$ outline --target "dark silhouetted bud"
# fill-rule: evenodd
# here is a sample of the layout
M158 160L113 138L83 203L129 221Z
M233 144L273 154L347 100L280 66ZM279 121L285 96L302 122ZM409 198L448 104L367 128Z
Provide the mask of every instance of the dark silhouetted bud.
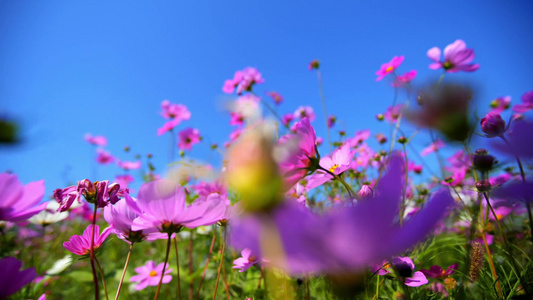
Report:
M486 192L490 190L491 188L491 183L487 180L481 180L477 182L476 183L476 189L480 192Z
M482 172L487 172L491 170L496 162L496 160L493 156L488 154L488 152L484 149L477 149L473 158L473 160L474 168Z

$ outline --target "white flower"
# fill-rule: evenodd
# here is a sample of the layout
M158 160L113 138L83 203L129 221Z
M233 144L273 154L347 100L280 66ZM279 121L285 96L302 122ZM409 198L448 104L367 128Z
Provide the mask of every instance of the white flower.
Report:
M45 226L56 222L61 221L67 218L69 214L67 211L63 212L56 212L60 205L57 201L49 201L45 209L38 214L30 218L29 221L34 224L41 225Z

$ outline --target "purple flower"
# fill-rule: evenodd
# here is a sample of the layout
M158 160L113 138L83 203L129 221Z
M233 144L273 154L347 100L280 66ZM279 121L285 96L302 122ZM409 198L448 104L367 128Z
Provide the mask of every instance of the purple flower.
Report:
M427 276L427 277L434 278L439 278L446 277L456 272L458 266L457 262L444 269L440 266L436 265L431 266L429 270L425 269L424 269L419 270Z
M427 279L423 272L418 271L416 272L414 271L415 267L414 263L412 261L409 257L394 257L393 260L393 265L397 270L399 275L403 278L405 285L413 287L417 287L428 283Z
M462 40L458 39L453 43L445 47L444 52L444 62L440 62L441 54L441 50L437 47L432 48L427 51L427 55L434 63L430 64L429 67L431 69L436 69L443 68L447 72L452 73L460 71L471 72L477 70L480 66L477 64L471 64L475 57L474 51L470 48L466 48L466 43Z
M376 71L376 75L378 75L376 81L380 81L387 75L394 72L404 60L404 56L394 56L390 62L382 64L380 70Z
M0 298L6 298L19 290L24 286L32 281L36 276L35 268L31 268L20 271L20 269L22 266L22 262L13 257L7 257L0 259L0 270L3 270L0 273Z
M500 140L496 141L492 143L493 148L505 153L515 156L526 158L533 158L533 122L526 120L516 120L513 124L506 137L507 142Z
M216 194L211 194L203 201L197 201L190 205L186 206L186 197L184 189L176 183L165 179L162 179L142 185L137 196L137 203L139 208L145 212L134 220L133 219L132 230L142 230L147 233L156 232L172 233L179 232L183 227L194 228L198 226L215 224L214 223L223 218L226 206L224 201L220 201L220 195Z
M90 250L92 229L93 225L91 223L85 230L82 235L72 235L68 242L64 242L63 245L67 250L74 254L79 255L86 255L90 254ZM102 231L102 233L100 236L100 229L98 225L95 225L94 240L94 250L98 249L109 235L111 233L112 227L108 227Z
M490 112L485 117L481 119L480 123L482 131L486 134L486 137L490 138L495 137L502 136L508 128L506 128L505 122L499 114L494 113Z
M533 91L529 91L525 93L524 93L521 98L523 104L518 104L513 107L513 111L520 113L523 113L533 109Z
M252 254L251 250L247 248L241 251L241 257L240 257L234 260L233 265L234 263L233 269L239 269L239 272L243 272L250 268L252 266L262 261Z
M46 208L47 203L40 203L45 191L44 180L28 183L24 187L15 174L0 173L0 221L5 221L16 222L28 219L37 214Z
M135 290L141 290L149 286L158 286L161 277L161 273L163 269L165 263L161 263L156 266L154 262L150 259L145 266L135 268L135 270L138 274L131 277L130 280L132 282L140 282L136 285ZM171 275L168 274L172 272L172 268L165 268L165 274L163 277L162 283L169 283L172 279Z
M87 202L95 204L100 208L105 207L108 203L115 204L119 199L118 195L120 191L120 187L117 183L109 184L109 181L95 181L94 183L87 179L85 179L78 182L77 186L72 186L62 189L56 189L53 194L54 197L60 205L58 211L67 211L76 199L80 204L81 202L80 198L83 194Z

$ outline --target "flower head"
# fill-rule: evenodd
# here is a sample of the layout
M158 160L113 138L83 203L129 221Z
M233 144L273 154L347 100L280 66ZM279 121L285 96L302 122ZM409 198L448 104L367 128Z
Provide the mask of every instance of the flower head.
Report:
M111 152L101 149L97 149L97 154L96 161L101 164L108 164L113 162L114 161L114 157L109 153Z
M380 70L376 71L376 75L378 75L376 81L380 81L387 75L394 72L400 65L403 61L404 60L404 56L394 56L390 62L382 64Z
M427 147L422 150L421 153L422 156L425 156L438 150L442 148L446 145L442 140L438 139L433 143L432 143Z
M437 265L435 265L431 266L429 270L425 269L424 269L419 270L423 273L428 277L435 278L439 278L446 277L454 273L458 269L458 265L459 264L455 263L446 268L443 269L443 268Z
M72 186L61 189L56 189L53 194L54 198L60 205L57 211L65 211L69 209L75 200L81 203L81 196L83 195L87 202L95 204L99 207L105 207L108 203L115 204L119 199L120 186L116 183L110 184L108 180L102 181L95 181L94 183L87 179L85 179L78 182L76 186Z
M398 75L395 79L391 84L394 87L402 87L406 85L412 81L416 76L417 75L417 71L415 70L411 70L402 75Z
M60 205L56 201L52 200L47 202L46 209L43 210L29 219L28 221L34 224L38 224L44 226L61 221L67 218L69 214L68 212L59 212L57 211Z
M242 250L241 253L241 257L238 258L234 260L233 265L234 263L233 269L239 269L239 272L243 272L245 271L262 260L253 255L252 254L251 250L246 248L247 249Z
M181 104L176 104L172 103L171 104L169 100L164 100L161 104L162 112L161 110L161 115L166 119L177 119L181 121L184 120L189 120L191 116L190 112L185 105Z
M495 113L500 114L505 110L509 108L511 100L511 97L509 96L503 96L493 100L490 105L491 107L491 113Z
M310 62L308 67L310 71L314 70L318 70L320 65L320 62L318 60L314 60Z
M92 134L88 133L86 133L84 137L85 140L89 143L93 145L100 146L106 146L107 144L107 139L103 136L92 136Z
M156 267L154 261L150 260L143 266L135 268L135 272L139 274L130 277L130 282L140 282L136 285L135 290L141 290L149 286L158 286L165 263L160 263ZM172 280L172 276L170 274L173 270L170 268L166 268L163 277L162 283L168 283Z
M268 92L267 91L267 96L268 95L272 98L276 105L278 105L282 103L284 99L282 95L280 93L272 91Z
M178 147L183 150L191 150L193 145L198 143L202 140L201 139L200 133L198 129L192 128L189 127L179 132L178 137L179 135L179 138Z
M518 104L513 107L513 111L520 113L523 113L533 109L533 91L529 91L525 93L524 93L521 98L522 104Z
M253 86L253 85L262 83L265 81L262 77L261 73L257 69L250 67L248 67L241 71L237 71L234 75L233 79L229 79L225 81L222 91L228 94L232 94L237 87L237 94L240 95L245 91L251 91Z
M470 48L466 48L466 43L462 40L458 39L453 43L445 47L444 52L444 62L440 62L441 54L441 50L437 47L432 48L427 51L427 55L434 63L430 64L429 67L431 69L436 69L443 68L447 72L452 73L460 71L471 72L476 70L479 68L479 64L471 64L475 57L474 51Z
M312 107L310 106L299 106L294 113L294 118L301 120L305 118L309 119L310 123L311 122L315 120L316 116Z
M340 148L334 151L331 157L327 156L320 159L320 166L325 169L336 175L338 175L345 171L349 168L355 154L355 150L351 150L351 147L346 144ZM311 189L320 185L334 178L332 175L324 171L319 169L314 174L309 177L308 182L307 188Z
M0 221L7 221L16 222L25 220L37 214L46 208L47 203L40 203L41 199L43 198L45 189L44 184L44 180L29 183L25 186L19 181L17 176L13 174L1 173L0 176Z
M505 122L499 114L493 113L488 113L485 117L481 119L480 123L482 131L487 135L485 136L490 138L495 137L502 136L508 128L506 128Z
M104 208L104 219L110 224L113 229L113 232L121 239L129 243L138 242L145 240L152 240L158 237L153 235L149 237L141 230L133 230L131 229L133 222L142 212L138 206L136 201L126 193L124 193L124 200L118 202L114 205L109 205Z
M91 223L85 230L82 235L75 235L71 236L68 242L64 242L63 245L67 250L74 254L79 255L86 255L90 254L91 238L93 227ZM111 233L112 227L108 227L102 231L102 233L100 236L100 229L98 225L95 225L94 230L94 250L98 249L109 235Z
M36 273L35 268L31 268L27 269L21 271L20 269L22 266L22 262L18 260L14 257L7 257L0 259L0 268L2 271L0 274L0 298L4 299L13 294L32 281L36 277Z

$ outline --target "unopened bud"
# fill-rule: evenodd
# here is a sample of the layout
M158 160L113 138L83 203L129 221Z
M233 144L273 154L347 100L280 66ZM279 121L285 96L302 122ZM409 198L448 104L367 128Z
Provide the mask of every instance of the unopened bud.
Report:
M480 123L482 131L488 136L486 137L493 137L502 136L503 134L506 130L506 126L505 121L501 118L500 114L490 113L485 116L485 117L481 119Z
M403 144L407 143L408 139L404 136L402 136L398 138L398 143Z
M367 185L363 185L358 193L359 197L362 199L366 199L373 196L373 190Z
M376 115L377 120L379 121L383 121L384 119L384 115L383 114L380 114Z
M486 172L491 170L496 162L494 156L488 154L488 152L484 149L479 149L475 151L475 154L473 158L473 162L474 168L482 172Z
M476 189L480 192L486 192L490 190L491 188L491 183L487 180L481 180L477 182L476 183Z

